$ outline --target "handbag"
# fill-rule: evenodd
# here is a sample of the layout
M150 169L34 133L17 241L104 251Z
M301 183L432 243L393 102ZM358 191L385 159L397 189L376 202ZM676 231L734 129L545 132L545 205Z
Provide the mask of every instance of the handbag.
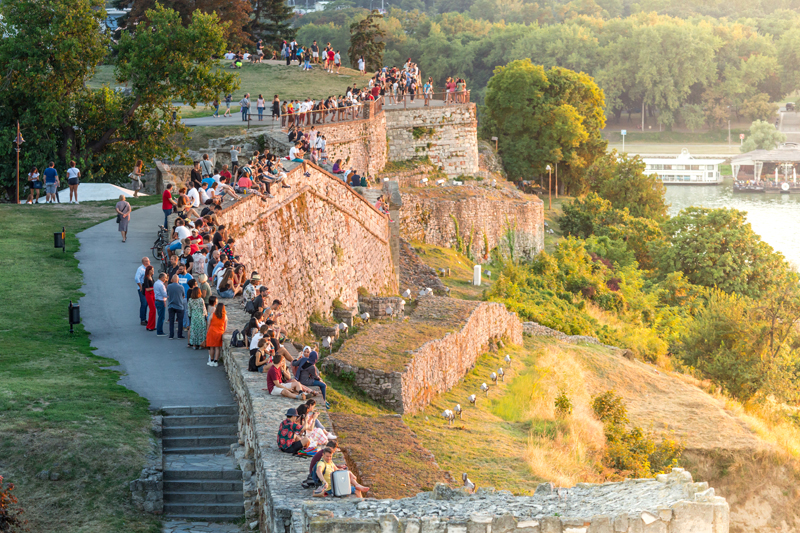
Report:
M117 221L115 222L119 224L121 221L121 215L119 214L117 214L116 220Z

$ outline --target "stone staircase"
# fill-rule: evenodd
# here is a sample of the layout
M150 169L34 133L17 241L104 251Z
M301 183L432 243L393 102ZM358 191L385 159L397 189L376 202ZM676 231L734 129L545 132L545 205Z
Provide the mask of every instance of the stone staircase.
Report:
M163 475L164 513L171 519L213 522L239 520L244 514L242 474L232 457L228 456L230 445L238 441L238 406L232 405L209 407L167 407L163 409L163 430L162 437L164 465Z

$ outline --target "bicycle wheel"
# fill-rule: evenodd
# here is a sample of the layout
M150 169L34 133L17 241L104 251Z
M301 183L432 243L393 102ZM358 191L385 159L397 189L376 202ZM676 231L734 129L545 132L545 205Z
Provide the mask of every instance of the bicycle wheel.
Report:
M160 241L156 241L153 247L151 248L154 259L161 259L161 257L163 253L163 245Z

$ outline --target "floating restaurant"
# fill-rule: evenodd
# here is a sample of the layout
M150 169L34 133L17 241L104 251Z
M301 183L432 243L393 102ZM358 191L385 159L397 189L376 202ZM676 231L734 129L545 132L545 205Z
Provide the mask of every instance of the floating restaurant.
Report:
M688 150L684 148L679 156L675 157L653 158L642 158L646 165L645 174L656 174L665 185L716 185L722 183L722 179L718 166L723 163L725 159L697 159L692 157Z
M734 192L795 193L800 193L800 186L797 182L797 167L800 163L800 146L795 143L786 143L773 150L756 150L732 157L731 162L734 179Z

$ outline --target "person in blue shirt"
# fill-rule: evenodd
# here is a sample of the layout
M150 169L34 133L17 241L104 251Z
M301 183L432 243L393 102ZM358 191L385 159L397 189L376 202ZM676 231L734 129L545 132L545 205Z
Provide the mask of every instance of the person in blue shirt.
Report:
M44 171L46 194L46 203L54 203L57 199L57 188L59 185L59 179L57 171L54 167L55 164L52 160Z
M169 338L172 339L175 337L175 324L177 320L178 332L177 338L183 339L183 325L185 309L185 290L176 273L172 278L167 288L169 331L170 331Z

